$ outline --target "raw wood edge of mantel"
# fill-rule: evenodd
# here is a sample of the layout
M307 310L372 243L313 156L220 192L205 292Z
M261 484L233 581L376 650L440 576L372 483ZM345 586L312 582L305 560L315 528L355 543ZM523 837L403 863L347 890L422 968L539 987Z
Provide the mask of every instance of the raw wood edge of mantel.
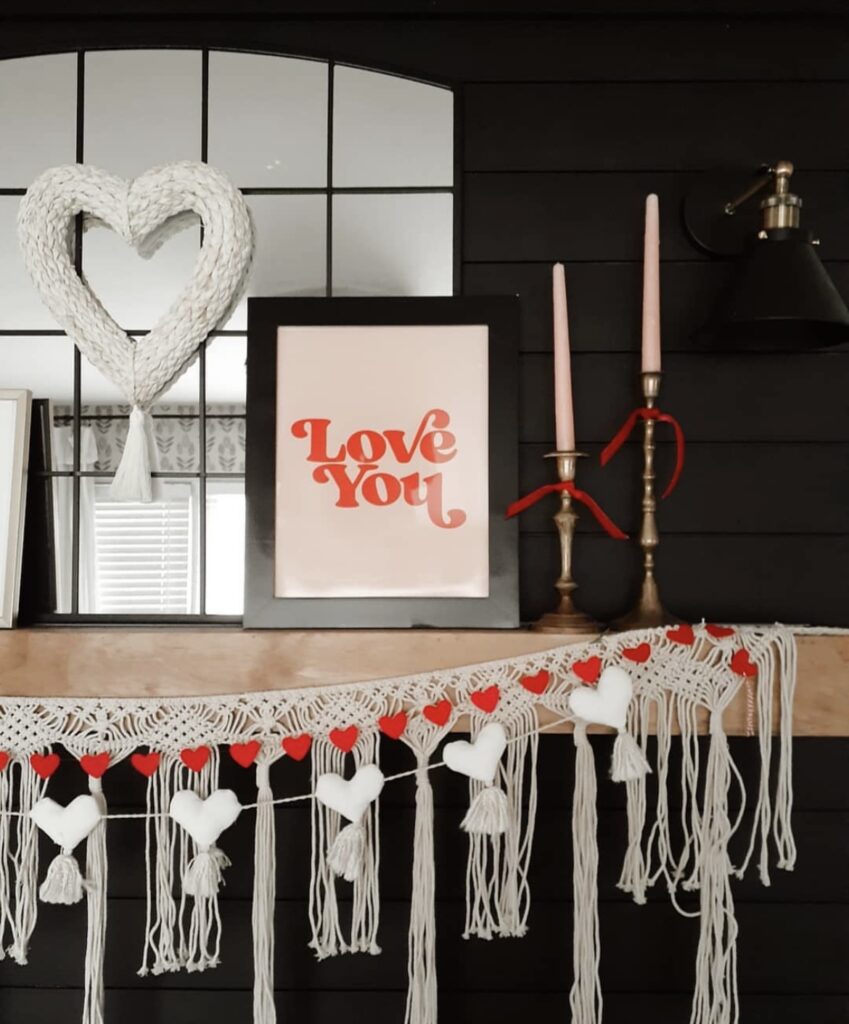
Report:
M559 646L571 639L525 631L359 630L253 631L230 628L137 628L13 629L0 633L0 696L122 697L200 696L319 686L372 680L520 655ZM798 638L799 668L793 732L801 736L849 736L849 636L803 636ZM731 734L745 732L745 706L741 698L726 713L726 727Z

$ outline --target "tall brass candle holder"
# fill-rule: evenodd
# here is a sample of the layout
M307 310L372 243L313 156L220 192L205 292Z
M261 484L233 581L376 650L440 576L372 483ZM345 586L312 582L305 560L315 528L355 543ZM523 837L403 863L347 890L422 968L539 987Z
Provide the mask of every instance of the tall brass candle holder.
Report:
M656 519L655 474L654 466L656 421L650 418L643 418L643 468L642 515L639 536L639 542L643 555L643 578L640 593L635 606L626 614L612 623L612 628L620 631L674 624L680 621L663 608L655 575L655 550L661 542ZM645 407L652 408L656 406L661 384L661 372L641 373L642 389Z
M600 630L600 625L576 606L573 600L573 594L577 587L572 575L572 547L578 515L575 510L572 497L565 489L559 492L560 506L553 518L558 530L561 552L561 570L555 586L560 595L560 600L556 609L546 613L532 625L531 629L538 632L577 635L597 634ZM555 460L559 482L571 482L575 479L577 460L587 454L575 451L554 451L544 457Z

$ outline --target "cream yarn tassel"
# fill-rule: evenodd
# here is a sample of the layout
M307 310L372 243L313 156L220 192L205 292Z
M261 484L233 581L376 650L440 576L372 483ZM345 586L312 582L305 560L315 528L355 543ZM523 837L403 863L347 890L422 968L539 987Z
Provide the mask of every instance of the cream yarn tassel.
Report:
M117 501L148 503L152 501L152 491L151 470L153 461L152 450L155 443L153 437L153 426L150 414L135 404L130 412L129 427L124 449L110 488L110 496Z
M149 816L146 820L146 918L145 941L142 964L138 972L139 976L156 975L179 970L185 963L178 951L176 933L178 918L178 907L174 895L174 864L177 853L177 837L174 823L167 812L174 792L179 788L180 762L175 758L166 758L163 754L157 771L148 779L146 805ZM188 841L181 836L181 843Z
M435 909L434 817L433 792L429 777L427 753L419 752L417 756L416 787L416 803L413 856L412 895L408 941L408 989L404 1024L437 1024L436 928Z
M104 1000L104 968L107 902L106 803L100 779L89 777L89 791L98 803L102 818L88 838L86 858L87 892L87 931L85 965L85 986L82 1024L103 1024Z
M570 996L571 1024L600 1024L602 1012L602 996L599 975L600 950L597 883L598 865L596 793L597 792L594 756L587 737L585 723L579 720L575 722L574 739L576 754L572 825L573 847L573 969L574 977Z
M255 833L252 923L254 971L253 1006L253 1024L276 1024L276 1011L274 997L274 918L276 887L276 841L273 796L270 783L270 764L260 763L256 766L257 802Z
M82 901L86 888L79 865L71 850L62 850L51 862L44 880L39 889L39 899L44 903L58 905L73 905Z

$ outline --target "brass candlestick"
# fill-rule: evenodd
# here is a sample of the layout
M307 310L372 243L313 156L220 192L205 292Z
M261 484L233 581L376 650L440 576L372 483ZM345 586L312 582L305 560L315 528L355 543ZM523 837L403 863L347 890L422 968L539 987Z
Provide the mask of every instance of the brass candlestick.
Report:
M553 518L558 529L561 551L561 572L555 586L560 594L560 601L556 609L546 613L531 626L532 630L540 632L577 635L596 634L600 631L599 625L575 605L572 596L577 586L572 576L572 545L578 516L574 509L571 495L565 490L560 492L560 508ZM585 453L573 451L555 451L544 456L555 460L558 478L561 482L574 481L578 457L585 457Z
M640 593L635 606L626 614L612 624L613 628L620 631L661 626L681 621L668 613L662 605L654 572L655 564L655 550L661 542L656 520L656 501L654 488L655 420L643 419L643 472L642 517L639 538L639 543L643 553L643 578ZM654 408L660 391L661 373L657 371L641 373L643 395L646 408Z

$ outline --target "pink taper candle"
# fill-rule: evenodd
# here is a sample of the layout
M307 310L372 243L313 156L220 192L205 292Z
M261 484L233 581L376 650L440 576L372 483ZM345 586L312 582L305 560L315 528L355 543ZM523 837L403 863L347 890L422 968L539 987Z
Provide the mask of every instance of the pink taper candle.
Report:
M552 287L553 285L554 367L556 445L557 451L575 451L575 442L570 353L564 264L558 263L553 266Z
M643 298L642 343L642 372L661 372L660 325L659 219L658 195L651 194L646 198L644 254Z

